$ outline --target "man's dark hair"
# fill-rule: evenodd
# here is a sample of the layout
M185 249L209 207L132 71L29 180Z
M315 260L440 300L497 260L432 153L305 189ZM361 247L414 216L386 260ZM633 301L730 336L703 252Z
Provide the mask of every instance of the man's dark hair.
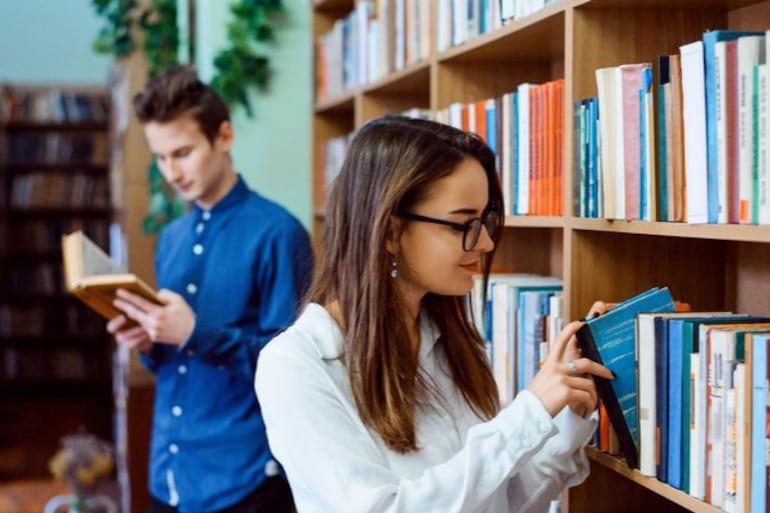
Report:
M175 65L167 68L164 72L148 81L144 89L135 95L133 99L134 110L141 123L157 122L161 123L168 122L185 115L192 117L198 124L203 133L212 144L215 140L222 122L230 120L228 107L219 95L209 86L200 81L195 70L190 66Z

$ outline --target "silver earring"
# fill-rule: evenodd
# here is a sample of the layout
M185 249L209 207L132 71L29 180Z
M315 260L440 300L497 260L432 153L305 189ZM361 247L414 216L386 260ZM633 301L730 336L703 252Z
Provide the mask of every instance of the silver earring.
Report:
M393 279L397 278L398 274L397 262L395 258L392 261L391 266L390 275Z

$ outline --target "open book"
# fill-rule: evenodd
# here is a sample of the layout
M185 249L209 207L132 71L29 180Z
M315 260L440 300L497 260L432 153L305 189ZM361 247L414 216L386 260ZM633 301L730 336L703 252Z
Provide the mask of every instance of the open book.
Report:
M62 249L65 284L68 291L77 297L92 309L107 319L111 319L123 313L112 305L116 289L123 288L158 304L162 304L155 290L133 274L127 273L80 230L62 237Z

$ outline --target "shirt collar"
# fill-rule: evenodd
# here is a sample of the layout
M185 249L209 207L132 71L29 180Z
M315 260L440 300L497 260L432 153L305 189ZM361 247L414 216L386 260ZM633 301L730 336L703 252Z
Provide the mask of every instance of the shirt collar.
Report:
M248 197L249 189L242 177L239 174L237 181L230 191L209 210L205 210L196 203L194 203L194 210L196 217L200 217L204 212L208 212L212 215L219 217L239 205Z
M320 357L325 360L332 360L340 358L344 353L344 344L342 332L337 324L326 309L317 303L309 303L306 308L306 312L316 319L324 318L324 323L312 322L308 327L315 336L313 338ZM438 329L432 321L423 312L420 319L420 335L421 339L420 352L420 361L424 360L434 347L440 335ZM319 324L323 324L324 328L319 333Z

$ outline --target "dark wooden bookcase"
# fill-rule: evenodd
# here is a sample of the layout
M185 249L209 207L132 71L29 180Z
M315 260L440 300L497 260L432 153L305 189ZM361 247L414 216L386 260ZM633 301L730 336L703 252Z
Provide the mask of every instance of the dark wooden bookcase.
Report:
M107 250L112 212L108 158L109 106L107 90L102 88L1 84L0 89L0 297L0 469L0 480L49 478L48 461L57 450L60 436L83 429L109 441L113 436L112 362L113 344L104 329L104 321L65 292L61 267L60 235L80 228Z

